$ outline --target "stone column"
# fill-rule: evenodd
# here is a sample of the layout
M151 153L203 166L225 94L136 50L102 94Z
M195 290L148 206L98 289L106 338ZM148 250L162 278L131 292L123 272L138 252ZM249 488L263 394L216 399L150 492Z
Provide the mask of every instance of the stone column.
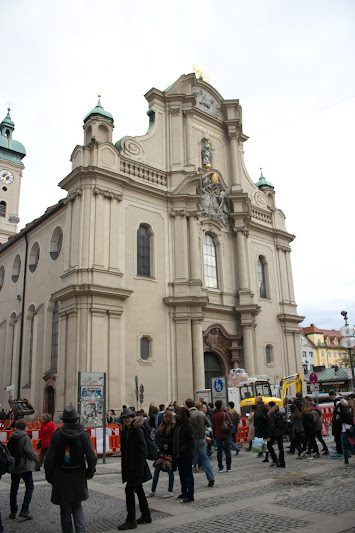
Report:
M289 295L289 299L291 303L295 303L295 298L293 280L292 272L291 259L290 255L291 249L290 247L287 247L287 250L285 250L285 255L287 274L288 283Z
M170 108L171 120L171 141L170 139L171 147L171 166L181 166L183 159L183 147L182 138L183 140L182 131L182 123L181 108Z
M254 375L256 371L255 366L254 358L253 341L253 324L242 324L243 336L243 350L244 362L247 371L249 375Z
M185 122L185 127L186 149L186 153L185 166L193 164L197 164L196 163L193 159L192 133L192 125L193 111L191 110L186 110L185 112L184 110Z
M122 389L120 378L122 373L121 366L124 359L124 346L122 341L121 328L121 318L123 311L122 307L120 309L108 311L108 353L107 384L107 398L108 406L122 405L124 401L125 392L124 388Z
M176 328L176 359L177 389L177 400L180 405L189 397L191 397L193 390L193 368L191 355L191 326L189 317L175 318Z
M184 209L177 211L172 211L171 215L174 219L174 246L175 268L175 280L187 280L188 278L187 236L187 228L186 215Z
M232 187L235 186L240 188L240 183L238 159L238 153L239 149L238 144L238 133L236 132L229 133L230 145L230 161L231 175Z
M203 341L202 330L202 319L198 319L192 320L192 346L193 368L193 388L194 386L193 394L196 390L205 388L204 363Z
M245 228L236 228L236 249L237 271L239 286L239 290L248 290L247 262L246 253L246 246L245 237L247 234Z
M190 280L201 280L200 259L200 255L198 249L198 226L197 228L198 221L198 217L197 213L195 214L190 214L188 222L189 234L189 244L190 266Z
M287 268L285 254L285 246L281 244L277 244L278 255L279 261L279 266L281 286L281 301L289 301L289 295L287 275Z
M66 312L67 317L65 343L66 348L65 361L65 373L64 396L64 405L68 405L71 401L75 405L77 401L77 392L76 388L77 378L77 362L76 358L77 340L77 309L73 308Z

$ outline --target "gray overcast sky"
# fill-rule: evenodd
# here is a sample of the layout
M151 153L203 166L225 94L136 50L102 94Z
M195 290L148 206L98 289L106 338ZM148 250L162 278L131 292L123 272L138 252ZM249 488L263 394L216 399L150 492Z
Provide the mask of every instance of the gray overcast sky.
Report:
M265 177L275 185L277 206L286 213L288 231L297 236L292 245L292 260L299 315L306 315L305 326L314 323L320 327L338 329L343 323L340 310L348 310L351 323L355 323L354 224L354 153L355 83L354 54L355 1L351 0L296 0L205 1L81 0L56 2L48 0L1 0L2 37L0 103L0 120L5 117L8 100L12 101L11 114L16 126L14 137L25 145L27 151L20 208L21 227L41 214L66 194L56 185L71 169L69 158L75 146L83 142L82 125L85 114L96 105L98 91L102 94L102 105L113 114L115 121L114 142L125 135L141 135L147 130L146 101L142 95L153 86L163 90L182 74L191 72L193 63L201 63L210 74L210 83L227 99L238 97L243 108L243 130L251 138L244 144L247 169L252 179L258 181L261 166Z

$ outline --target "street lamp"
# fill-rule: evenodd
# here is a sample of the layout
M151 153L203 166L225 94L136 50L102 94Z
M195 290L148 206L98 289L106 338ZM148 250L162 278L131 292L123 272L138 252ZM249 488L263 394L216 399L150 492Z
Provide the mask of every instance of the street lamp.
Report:
M341 314L345 321L345 326L340 328L340 333L342 336L341 342L342 346L349 349L349 356L351 369L352 383L352 388L354 393L355 387L354 370L353 366L351 348L355 346L355 327L349 325L347 318L347 312L342 310Z

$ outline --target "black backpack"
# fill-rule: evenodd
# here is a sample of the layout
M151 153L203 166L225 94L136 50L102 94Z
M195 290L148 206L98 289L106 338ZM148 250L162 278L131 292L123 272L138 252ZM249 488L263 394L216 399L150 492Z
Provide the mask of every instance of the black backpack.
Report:
M143 423L141 427L143 432L148 451L147 458L149 460L155 461L157 458L159 451L159 450L152 436L149 432L144 423Z
M13 469L15 466L15 460L14 458L10 453L7 447L5 446L0 442L0 477L6 473L11 473Z
M22 439L16 439L12 437L11 436L7 444L7 449L11 456L14 458L15 462L15 466L17 466L20 462L22 457L20 441Z
M84 454L82 441L82 437L77 437L73 439L68 439L62 433L61 436L56 455L56 464L62 469L68 471L72 471L77 470L85 464Z

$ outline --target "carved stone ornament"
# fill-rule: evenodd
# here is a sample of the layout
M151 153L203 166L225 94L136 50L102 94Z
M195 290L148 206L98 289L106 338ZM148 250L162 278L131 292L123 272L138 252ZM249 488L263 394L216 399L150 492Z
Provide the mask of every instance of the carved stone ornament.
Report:
M93 190L94 197L95 196L101 196L104 198L112 200L114 199L118 202L122 201L123 194L119 193L115 193L109 190L102 189L97 187L96 186Z
M213 173L203 178L201 187L198 187L197 192L201 194L202 202L197 206L202 216L203 216L224 225L227 225L229 218L230 210L228 204L228 198L226 197L226 193L219 181L217 173Z
M63 201L64 205L69 204L67 203L74 202L79 196L79 198L82 196L83 192L81 188L79 188L70 193L68 195Z
M239 365L241 358L242 343L241 342L241 336L228 334L224 328L220 324L216 324L209 327L203 334L204 351L216 352L223 356L225 360L227 368L233 368Z
M204 89L196 87L192 89L192 93L196 99L196 105L195 107L215 117L218 117L220 107L215 99L206 91Z

